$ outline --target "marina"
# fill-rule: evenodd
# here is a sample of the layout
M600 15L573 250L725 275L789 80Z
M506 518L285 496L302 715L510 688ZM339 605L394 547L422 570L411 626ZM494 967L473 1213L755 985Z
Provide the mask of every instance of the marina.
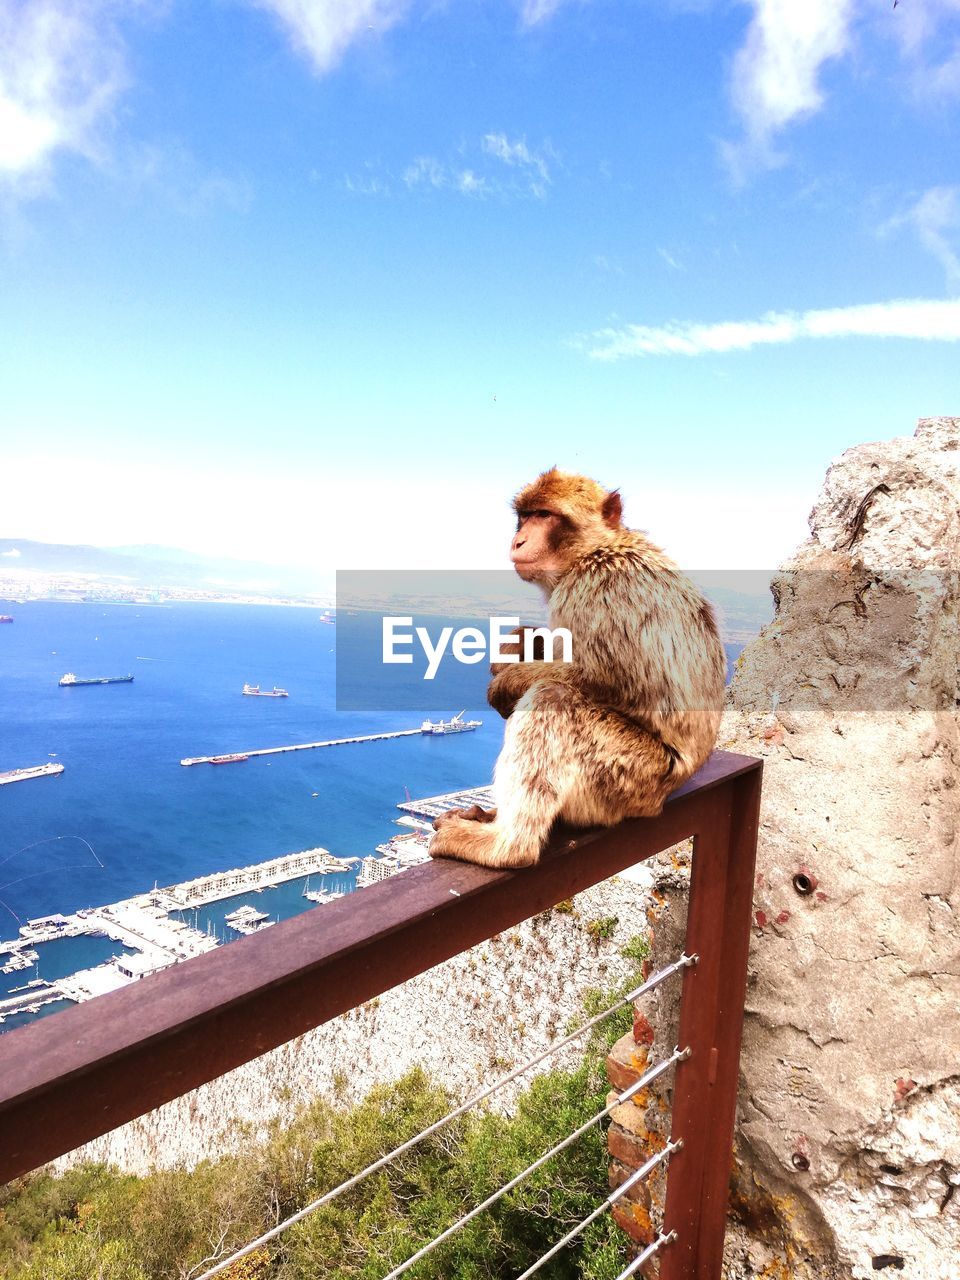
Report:
M313 874L342 876L352 872L358 859L341 859L318 847L161 888L156 886L148 892L105 906L36 918L21 926L17 938L0 943L0 972L7 975L36 969L38 975L8 989L0 998L0 1024L63 1002L78 1003L135 982L180 961L216 948L220 941L209 920L206 928L199 927L200 910L249 893L260 893ZM111 942L122 953L85 969L50 978L40 977L41 950L64 939L85 940L98 939L109 951ZM241 935L256 932L275 923L270 913L248 904L242 904L221 917L224 928ZM302 895L314 903L328 902L340 894L319 892ZM194 924L183 918L193 913Z
M178 962L211 950L232 937L254 934L303 909L303 900L320 907L343 897L345 892L370 886L428 860L432 818L452 808L493 805L491 787L479 787L400 803L397 824L406 829L376 846L376 857L339 858L320 846L150 890L115 903L67 914L56 912L27 921L19 930L19 937L0 943L0 972L12 981L0 995L0 1024L19 1025L38 1013L51 1012L137 982ZM96 962L72 971L62 956L57 964L49 954L62 948L65 940L87 947ZM270 910L242 897L270 892ZM327 877L324 888L310 888L313 876ZM287 885L286 900L275 897Z

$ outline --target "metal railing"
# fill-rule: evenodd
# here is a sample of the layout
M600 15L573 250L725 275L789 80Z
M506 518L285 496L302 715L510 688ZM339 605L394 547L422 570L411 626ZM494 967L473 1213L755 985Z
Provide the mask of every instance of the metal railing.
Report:
M759 810L761 763L751 758L717 751L695 777L670 797L661 816L588 832L559 831L538 866L523 871L492 871L441 859L325 907L301 916L0 1038L0 1183L9 1180L201 1085L689 836L694 839L685 952L699 962L684 966L673 1109L664 1222L652 1249L660 1254L660 1280L716 1280L720 1276L735 1111Z

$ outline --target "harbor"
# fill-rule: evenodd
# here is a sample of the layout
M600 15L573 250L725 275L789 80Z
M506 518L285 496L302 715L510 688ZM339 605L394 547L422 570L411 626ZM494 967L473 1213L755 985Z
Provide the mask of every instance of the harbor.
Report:
M0 1023L15 1022L55 1004L78 1003L129 984L218 946L222 939L256 931L276 922L273 913L244 902L220 914L215 928L210 909L231 904L245 894L263 894L312 875L341 878L351 876L357 859L340 859L317 847L161 888L157 886L143 894L102 907L84 908L72 914L54 913L22 924L17 938L0 943L0 973L24 978L0 996ZM69 940L100 941L101 949L115 953L99 963L55 977L42 977L43 954ZM303 910L303 894L296 892L285 914ZM309 902L332 901L335 893L309 894Z
M0 1029L22 1025L33 1018L123 987L234 939L267 929L277 921L326 904L429 860L429 842L434 816L452 808L493 805L491 787L479 787L399 803L396 823L404 830L376 846L376 856L341 858L319 846L160 887L102 907L87 907L70 914L55 912L25 922L17 937L0 943L0 975L8 980L0 989ZM79 952L87 956L87 964L70 963L68 956ZM322 887L311 888L311 878L318 878ZM420 729L400 733L420 734Z

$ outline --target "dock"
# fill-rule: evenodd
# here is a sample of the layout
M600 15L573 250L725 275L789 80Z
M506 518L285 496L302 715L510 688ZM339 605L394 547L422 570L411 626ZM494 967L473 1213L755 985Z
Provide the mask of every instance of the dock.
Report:
M342 738L338 739L234 752L226 756L204 756L181 759L180 763L183 767L207 763L225 763L234 760L240 761L249 758L351 744L421 735L423 731L419 728L405 730L384 732Z

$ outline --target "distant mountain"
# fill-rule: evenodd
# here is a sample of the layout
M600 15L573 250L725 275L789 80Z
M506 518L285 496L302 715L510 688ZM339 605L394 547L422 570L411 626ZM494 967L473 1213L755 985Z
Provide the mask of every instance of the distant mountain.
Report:
M0 575L5 569L28 570L47 574L74 573L96 576L143 587L160 587L208 590L222 589L255 593L282 595L333 592L333 575L327 571L270 565L259 562L200 556L182 549L151 545L105 548L88 545L55 544L15 538L0 538Z

